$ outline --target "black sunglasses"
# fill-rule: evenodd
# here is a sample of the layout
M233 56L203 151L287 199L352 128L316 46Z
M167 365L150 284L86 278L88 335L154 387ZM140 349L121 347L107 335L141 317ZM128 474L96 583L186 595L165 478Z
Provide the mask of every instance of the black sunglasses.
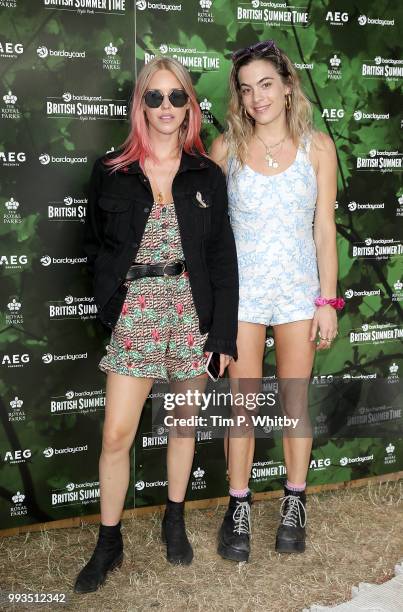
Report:
M265 40L267 41L262 41L247 47L238 50L233 53L231 57L233 63L237 63L241 60L251 56L254 54L264 54L270 51L279 56L280 54L279 50L273 40Z
M148 90L144 95L144 100L147 106L151 108L156 108L160 107L163 102L165 96L160 90L154 89L156 90ZM168 98L173 107L177 108L185 106L188 100L188 94L184 90L180 89L174 89L168 94Z

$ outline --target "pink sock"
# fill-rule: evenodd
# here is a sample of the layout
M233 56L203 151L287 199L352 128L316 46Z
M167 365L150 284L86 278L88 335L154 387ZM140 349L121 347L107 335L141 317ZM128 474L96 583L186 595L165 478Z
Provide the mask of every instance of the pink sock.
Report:
M305 482L302 484L296 484L292 483L287 480L286 483L286 484L287 489L294 491L303 491L306 487L306 482Z
M229 494L232 496L237 497L246 497L250 491L248 487L247 487L244 489L236 490L238 489L232 489L230 486L229 490Z

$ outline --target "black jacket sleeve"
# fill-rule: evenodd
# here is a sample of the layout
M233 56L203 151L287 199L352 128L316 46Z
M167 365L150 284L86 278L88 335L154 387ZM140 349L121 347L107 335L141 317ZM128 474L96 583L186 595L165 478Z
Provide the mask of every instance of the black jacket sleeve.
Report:
M97 159L94 163L89 183L88 196L88 202L86 212L86 217L84 229L83 246L83 251L87 258L87 268L92 276L95 261L103 241L103 230L102 225L101 212L97 203L101 186L101 176L102 172L100 159Z
M228 202L226 180L222 170L217 166L217 180L214 192L214 202L212 208L212 224L211 237L205 242L207 264L213 291L214 304L212 325L205 344L204 350L233 356L236 360L238 356L236 342L238 322L239 285L237 255L235 241L228 214Z

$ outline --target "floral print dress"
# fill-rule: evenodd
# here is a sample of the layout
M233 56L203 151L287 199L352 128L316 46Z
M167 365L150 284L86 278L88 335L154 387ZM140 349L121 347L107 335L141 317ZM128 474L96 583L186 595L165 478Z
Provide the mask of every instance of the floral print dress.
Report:
M139 377L147 377L162 380L183 380L205 373L206 357L203 347L208 335L199 332L199 322L192 296L187 271L178 276L156 277L145 277L125 282L128 290L119 318L112 332L106 351L98 366L105 373L109 370L120 374ZM136 263L158 263L184 259L174 203L159 205L154 201L136 258Z

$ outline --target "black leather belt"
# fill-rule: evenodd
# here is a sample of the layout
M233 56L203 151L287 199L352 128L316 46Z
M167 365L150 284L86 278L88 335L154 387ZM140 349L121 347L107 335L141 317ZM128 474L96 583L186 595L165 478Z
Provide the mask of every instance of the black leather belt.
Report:
M144 277L169 276L178 276L188 269L185 260L177 260L169 262L154 264L133 264L129 269L126 276L126 280L133 280Z

